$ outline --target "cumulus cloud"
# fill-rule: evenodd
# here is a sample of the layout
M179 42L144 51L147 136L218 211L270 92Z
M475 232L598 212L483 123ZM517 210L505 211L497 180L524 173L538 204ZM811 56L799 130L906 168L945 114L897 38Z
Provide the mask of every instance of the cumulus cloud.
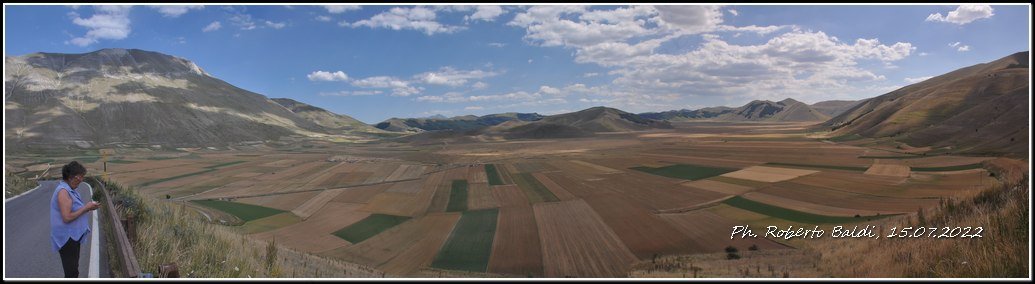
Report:
M100 40L104 39L111 40L119 40L128 37L131 31L129 13L132 7L119 5L107 5L103 6L93 6L95 12L90 18L82 18L75 12L71 13L73 23L77 25L89 29L85 35L71 39L68 43L83 47L96 43Z
M469 16L465 16L465 20L472 20L493 21L505 12L500 6L494 6L484 5L482 6L477 6L475 12Z
M258 27L255 22L249 14L235 14L229 18L229 22L235 26L236 26L242 30L252 30Z
M487 83L479 81L479 82L474 83L472 86L473 89L478 90L484 89L488 87L489 86Z
M483 110L484 108L485 107L477 106L468 106L463 109L465 110Z
M392 89L392 96L408 96L420 93L423 89L423 88L411 86L409 82L394 77L386 76L376 76L355 80L351 83L353 86L367 88L381 88Z
M332 20L331 19L329 16L317 16L316 19L318 21L324 22L328 22Z
M738 16L739 14L740 13L736 10L734 9L730 9L726 11L728 12L734 16Z
M199 10L205 7L202 5L154 5L149 7L156 10L160 13L165 17L175 18L180 16L192 10Z
M394 30L403 30L407 29L421 31L429 36L438 33L451 33L465 29L464 27L444 25L440 23L436 22L436 13L434 10L424 7L402 8L404 7L395 7L387 11L373 16L369 19L361 20L350 24L346 22L339 23L343 26L349 26L354 28L364 26L372 28L388 28Z
M330 71L315 71L307 75L307 78L311 81L346 81L350 78L342 71L328 72Z
M201 30L204 32L209 32L219 30L222 26L220 22L219 21L215 21L206 26Z
M457 70L450 67L445 67L435 72L426 72L413 76L420 81L427 84L452 86L455 87L465 85L469 80L490 77L498 75L499 73L493 71L473 70Z
M286 25L287 24L283 22L279 22L265 21L266 26L276 29L280 29L285 27Z
M660 18L664 25L670 28L693 34L707 32L714 30L723 22L721 6L691 5L663 5L656 7L660 14Z
M987 5L960 5L956 10L948 12L945 16L939 13L930 14L925 21L944 22L953 23L959 25L963 25L980 19L989 18L994 15L992 6Z
M358 91L347 91L327 92L323 92L317 94L323 96L361 96L378 95L383 93L379 90L360 90Z
M357 5L326 5L322 6L330 13L335 14L343 13L348 11L361 9L361 6Z

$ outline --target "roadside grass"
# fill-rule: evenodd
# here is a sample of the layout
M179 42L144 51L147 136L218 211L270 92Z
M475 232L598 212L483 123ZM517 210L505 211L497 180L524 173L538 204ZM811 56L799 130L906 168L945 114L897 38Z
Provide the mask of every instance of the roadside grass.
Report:
M463 212L450 236L432 262L431 267L441 269L480 272L486 272L491 253L497 224L498 212L497 208L467 211Z
M235 216L245 222L249 222L255 220L278 214L285 212L277 209L261 206L242 203L218 200L192 200L193 203L215 209Z
M5 200L23 193L28 191L38 186L38 183L34 180L30 180L22 177L9 171L5 171L4 194Z
M488 181L490 185L502 185L504 184L494 164L486 164L484 167L485 171L487 175Z
M933 278L1021 278L1030 277L1029 253L1030 247L1030 185L1026 172L1023 177L1017 180L1001 179L999 183L984 189L970 197L957 197L945 199L936 207L920 210L915 214L889 219L881 226L886 228L921 227L947 228L972 227L970 234L976 234L976 227L982 227L981 237L965 238L958 237L946 238L923 237L917 238L877 238L819 239L808 243L802 249L821 254L819 269L833 277L883 278L888 277ZM939 229L936 233L941 234L945 230Z
M521 173L512 176L513 180L522 190L528 198L530 203L549 202L560 201L550 190L543 185L530 173Z
M371 215L357 222L332 233L332 234L349 242L355 244L363 241L393 227L405 222L412 218L405 216L398 216L382 214L371 214Z
M737 169L722 168L683 164L678 164L655 168L643 166L629 168L631 169L662 176L680 179L693 180L703 179L721 175L730 172L736 171Z
M854 222L869 221L895 215L882 215L853 217L831 216L814 214L790 209L767 204L750 200L740 196L736 196L723 201L723 203L734 207L766 215L794 222L814 224L850 223Z
M446 212L461 212L467 210L468 188L468 184L467 180L453 180Z

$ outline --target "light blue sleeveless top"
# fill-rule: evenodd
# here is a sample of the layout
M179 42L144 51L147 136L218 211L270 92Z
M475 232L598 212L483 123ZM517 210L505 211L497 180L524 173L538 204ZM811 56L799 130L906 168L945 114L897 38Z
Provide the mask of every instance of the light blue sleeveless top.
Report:
M52 196L50 209L51 237L54 251L58 251L70 238L78 241L82 241L82 237L91 231L88 224L89 219L88 214L84 214L75 219L71 222L65 224L62 218L58 203L58 193L65 189L70 195L72 202L71 210L76 211L83 207L84 203L79 194L76 190L71 190L71 188L66 182L61 181L55 189Z

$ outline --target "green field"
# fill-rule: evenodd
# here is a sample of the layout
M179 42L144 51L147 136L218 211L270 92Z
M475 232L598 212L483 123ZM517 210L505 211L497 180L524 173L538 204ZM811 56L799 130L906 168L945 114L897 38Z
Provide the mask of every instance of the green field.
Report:
M283 227L300 222L301 218L290 212L286 212L278 214L254 220L247 222L239 228L243 234L250 234L263 232L272 230Z
M100 156L85 156L81 157L77 157L73 159L77 161L78 161L81 163L91 163L95 162L100 159Z
M739 185L755 188L760 188L768 185L771 183L741 179L722 176L716 176L706 179L709 180L718 181L720 182Z
M976 163L972 164L960 165L955 166L937 167L911 167L911 171L931 172L936 171L954 171L974 169L982 168L982 163Z
M123 164L128 164L137 163L137 161L126 160L120 159L117 159L113 160L108 161L108 163Z
M461 212L467 210L468 188L468 184L467 180L452 180L452 186L449 197L449 201L447 207L447 212Z
M865 138L857 134L850 134L848 135L843 135L830 138L828 140L835 142L841 142L852 141L857 140Z
M750 200L739 196L735 196L722 202L733 207L734 207L793 222L813 224L848 223L866 221L887 217L892 215L869 216L853 217L831 216L814 214L785 208L771 205Z
M277 209L261 206L241 203L217 200L193 200L194 203L215 209L233 215L246 222L286 212Z
M767 165L781 166L798 167L810 168L829 169L864 172L869 169L866 167L844 166L825 165L807 164L788 163L772 162L764 164Z
M911 155L909 156L858 156L858 158L869 159L911 159L924 158L929 156L915 155Z
M201 171L188 173L170 177L154 180L148 181L140 184L139 186L142 187L177 179L197 175L206 173L217 170L215 169L207 169Z
M494 164L486 164L484 168L487 175L488 181L490 185L502 185L504 184Z
M658 168L646 167L632 167L631 169L667 177L690 180L698 180L721 175L730 172L738 170L736 169L721 168L682 164L677 164Z
M204 170L179 175L145 182L139 185L142 187L173 180L186 177L202 174L217 170L218 168L236 164L246 162L244 161L235 161L226 163L209 166L206 166Z
M461 217L450 236L432 262L431 267L450 270L459 270L481 272L486 272L492 248L497 222L498 208L462 212Z
M361 242L399 224L411 219L411 217L380 214L372 214L364 219L343 228L331 234L341 238L354 244Z
M522 190L528 198L530 203L549 202L559 201L559 199L533 176L529 173L520 173L516 175L513 175L514 181Z

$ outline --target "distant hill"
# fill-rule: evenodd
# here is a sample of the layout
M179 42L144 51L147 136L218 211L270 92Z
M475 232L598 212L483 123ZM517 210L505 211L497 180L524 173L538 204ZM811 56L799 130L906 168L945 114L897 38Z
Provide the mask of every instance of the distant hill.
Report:
M731 121L759 121L782 122L821 121L829 119L829 116L822 113L801 102L788 98L778 102L758 100L753 101L728 113L718 116L716 120Z
M837 116L865 100L848 101L846 100L831 100L829 101L823 101L810 105L811 108L824 114L831 117Z
M1028 133L1030 129L1029 104L1029 52L1019 52L994 61L963 68L911 85L865 101L818 126L816 130L833 130L833 136L856 135L863 137L890 137L914 147L930 146L936 148L951 147L952 152L983 154L1005 154L1028 157Z
M462 132L484 128L497 125L509 121L535 121L544 117L536 113L503 113L501 114L493 114L482 116L475 116L471 115L448 118L391 118L375 125L376 128L388 131L399 132L419 132L428 131L451 130Z
M788 98L778 102L774 102L766 100L756 100L737 108L723 107L711 107L694 110L676 110L663 112L641 113L641 117L658 120L673 121L689 121L698 120L721 121L756 121L779 122L792 122L823 121L830 118L829 116L801 102Z
M326 128L333 130L371 132L380 132L382 131L346 115L337 114L318 107L299 102L288 98L272 98L273 101L283 106L292 112L308 120Z
M520 125L507 129L501 130L507 139L532 138L564 138L588 136L600 132L615 132L636 131L663 128L673 128L669 122L644 118L638 115L607 107L594 107L580 111L544 117L538 121Z
M252 141L274 140L286 136L327 136L328 129L301 116L262 95L239 88L212 76L189 60L160 53L135 49L103 49L83 54L39 53L5 58L5 140L9 150L18 151L34 148L88 148L124 145L130 146L159 145L178 147L213 146Z
M652 119L656 120L677 121L701 119L714 119L720 115L732 112L735 108L720 106L718 107L710 107L693 110L684 109L661 112L654 112L640 113L639 115L644 118Z

